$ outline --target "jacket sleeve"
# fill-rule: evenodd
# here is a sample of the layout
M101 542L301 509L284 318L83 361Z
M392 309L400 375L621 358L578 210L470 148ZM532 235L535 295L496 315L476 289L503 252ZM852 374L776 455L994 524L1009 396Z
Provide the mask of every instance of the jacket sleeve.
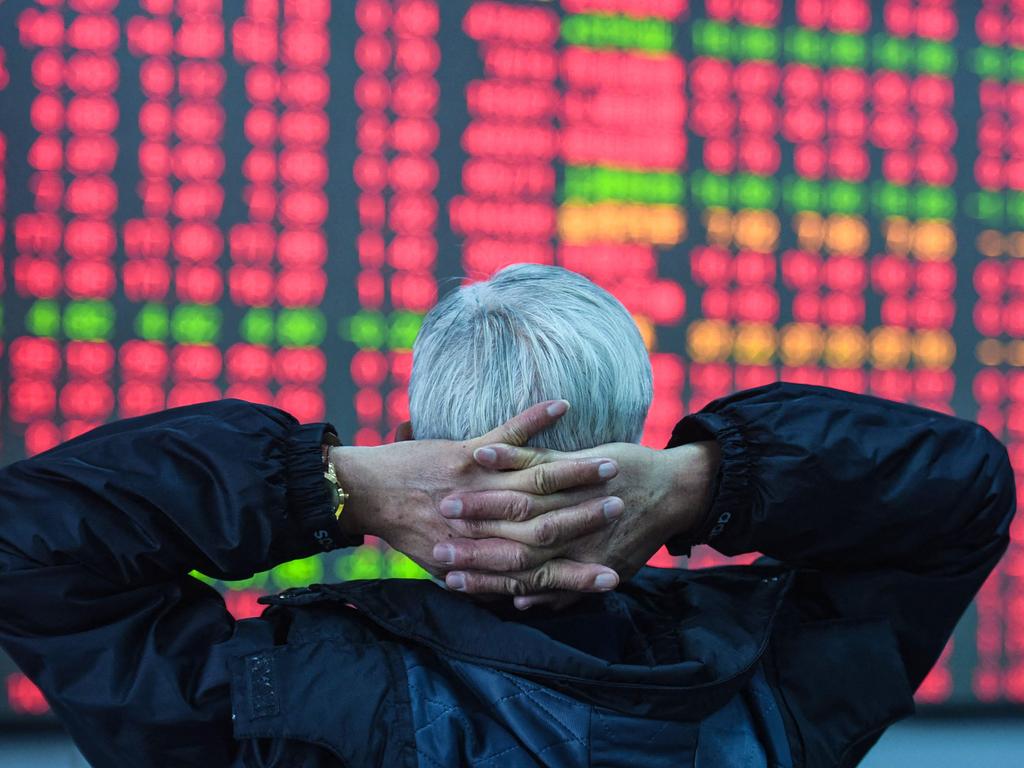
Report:
M321 533L334 519L321 471L320 441L330 424L301 425L283 411L234 399L178 408L107 424L53 449L0 469L0 644L44 694L89 761L96 766L230 765L234 753L227 671L218 652L234 632L234 622L216 590L187 575L192 568L221 579L241 579L284 562L339 545L360 543Z
M797 569L800 621L885 619L891 628L911 691L917 688L938 658L962 613L1008 546L1010 522L1016 506L1014 478L1005 447L980 425L923 408L817 386L776 383L718 399L678 423L669 446L714 437L722 448L717 487L708 515L688 539L670 542L670 550L681 554L690 543L707 543L728 556L756 551Z

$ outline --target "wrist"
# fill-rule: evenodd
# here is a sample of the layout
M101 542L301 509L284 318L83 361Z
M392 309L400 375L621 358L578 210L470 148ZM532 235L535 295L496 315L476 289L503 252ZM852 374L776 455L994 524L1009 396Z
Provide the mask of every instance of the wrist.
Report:
M666 515L667 540L678 537L686 538L693 535L705 519L713 502L712 489L719 462L719 446L715 440L690 443L658 452L661 467L658 485L663 494L662 505Z
M380 497L379 486L379 463L375 459L373 447L347 446L337 446L330 449L328 459L334 466L340 487L349 495L337 522L343 533L351 536L378 535L376 523L379 519L379 511L377 501Z

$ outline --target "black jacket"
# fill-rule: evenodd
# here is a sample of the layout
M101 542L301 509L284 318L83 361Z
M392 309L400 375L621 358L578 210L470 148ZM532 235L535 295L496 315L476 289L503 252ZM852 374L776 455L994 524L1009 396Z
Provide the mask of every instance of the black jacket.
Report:
M757 551L767 556L754 566L685 571L647 569L613 594L587 597L564 616L479 604L425 582L358 582L293 590L272 598L262 618L234 622L216 591L186 574L193 568L217 578L238 579L322 549L315 535L331 514L321 478L319 443L326 425L300 425L278 409L230 400L191 406L109 424L0 471L0 643L44 694L87 758L96 766L561 765L855 765L888 724L913 711L912 693L935 662L962 612L1006 548L1015 501L1013 476L1004 447L977 424L922 409L820 387L775 384L721 398L678 424L670 446L714 436L723 450L713 507L693 539L669 544L676 553L705 540L727 555Z

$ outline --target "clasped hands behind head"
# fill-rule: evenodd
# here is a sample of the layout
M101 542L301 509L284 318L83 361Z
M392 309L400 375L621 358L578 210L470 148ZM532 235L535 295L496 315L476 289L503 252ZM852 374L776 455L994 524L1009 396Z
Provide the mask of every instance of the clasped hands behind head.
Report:
M617 299L582 276L557 267L514 265L481 282L451 292L427 314L413 348L409 420L396 429L396 443L370 448L340 447L330 453L353 498L342 519L347 532L376 534L454 589L471 594L510 594L520 609L538 604L565 605L581 592L607 591L635 573L663 543L689 529L707 505L709 481L718 460L713 440L658 452L638 445L653 392L649 357L634 319Z

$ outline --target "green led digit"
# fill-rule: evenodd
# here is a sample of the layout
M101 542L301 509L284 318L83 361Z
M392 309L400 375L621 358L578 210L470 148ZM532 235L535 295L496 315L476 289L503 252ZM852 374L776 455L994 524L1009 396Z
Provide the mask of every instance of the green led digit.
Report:
M799 211L809 210L814 211L820 211L822 207L822 192L820 183L813 180L796 177L787 177L784 187L784 195L788 204L792 210Z
M349 318L343 319L339 325L339 332L342 337L354 343L361 348L379 349L383 345L387 335L387 321L381 313L367 310L363 310Z
M55 337L59 335L61 323L61 315L58 303L52 300L36 300L30 307L25 318L25 325L27 330L34 335L41 336Z
M177 343L199 344L216 342L219 336L221 323L221 312L219 308L213 305L183 304L178 306L173 310L171 318L171 335Z
M163 341L167 338L170 326L167 307L154 303L147 303L141 308L136 316L134 325L136 335L143 339Z
M837 66L856 67L862 67L866 64L867 54L867 47L866 40L861 36L850 34L834 34L830 42L829 50L832 63Z
M974 218L993 225L1002 225L1004 212L1004 202L1000 193L983 190L969 194L966 200L966 211Z
M743 174L735 178L732 189L735 204L741 208L753 209L760 208L772 208L777 204L778 192L776 184L773 179L747 174Z
M824 49L820 35L812 29L799 28L789 28L786 33L785 48L788 57L800 62L815 65L821 65L823 57Z
M224 583L230 590L259 589L263 589L267 584L270 575L270 571L264 571L255 574L249 578L240 580L226 581Z
M272 310L265 308L251 308L245 314L240 322L239 331L241 337L250 344L268 346L272 344L274 340L275 319Z
M639 19L621 15L605 14L578 14L565 17L561 25L561 35L568 44L596 47L612 47L659 51L671 50L673 43L673 27L668 23L659 19Z
M952 189L943 187L925 186L918 189L914 196L915 215L919 218L937 218L952 219L956 212L956 201Z
M905 216L909 214L910 206L910 195L908 190L904 187L879 181L875 186L873 194L873 202L876 209L883 215L898 215Z
M903 71L909 69L913 60L913 50L909 41L902 38L892 37L885 35L877 35L873 41L873 53L875 64L882 68Z
M706 206L727 207L730 203L730 181L728 177L718 175L707 172L701 171L693 174L693 195L701 203Z
M319 310L311 308L282 309L277 318L277 334L279 343L283 346L289 347L304 346L319 346L324 338L326 330L326 322L324 316Z
M1024 193L1018 192L1009 192L1006 197L1006 215L1012 225L1016 227L1024 226Z
M728 26L720 23L708 20L701 20L693 23L693 43L695 51L701 54L722 58L729 58L732 54L732 34Z
M98 300L71 301L65 308L63 322L63 329L65 334L69 339L80 340L105 340L112 337L115 318L114 306L109 302Z
M840 213L850 214L863 212L866 206L865 193L863 188L859 185L837 180L829 182L827 190L827 205L830 210Z
M565 172L562 190L562 200L590 199L592 169L588 166L570 166L565 166Z
M413 343L419 331L423 318L423 314L405 311L399 311L392 314L391 325L388 338L388 346L393 349L407 350L412 348Z
M401 552L391 549L384 555L384 571L387 577L392 578L417 579L429 579L430 575L427 571Z
M1007 69L1005 57L1001 50L990 47L980 47L975 49L972 62L975 73L984 78L1001 79L1005 77Z
M1007 53L1006 71L1009 78L1015 80L1020 80L1024 79L1024 50L1016 49L1012 49Z
M779 48L779 42L777 30L766 28L749 26L737 28L737 43L736 47L743 58L752 59L772 59L778 56Z
M950 75L956 70L956 53L951 45L931 40L919 40L917 44L917 65L920 71L928 73Z
M357 548L350 554L340 557L335 564L335 575L342 580L352 580L375 579L380 578L383 568L383 557L379 549L370 545L365 545Z
M305 586L311 583L321 581L323 577L323 566L319 557L314 555L309 557L282 563L271 570L270 577L275 586L280 589Z

